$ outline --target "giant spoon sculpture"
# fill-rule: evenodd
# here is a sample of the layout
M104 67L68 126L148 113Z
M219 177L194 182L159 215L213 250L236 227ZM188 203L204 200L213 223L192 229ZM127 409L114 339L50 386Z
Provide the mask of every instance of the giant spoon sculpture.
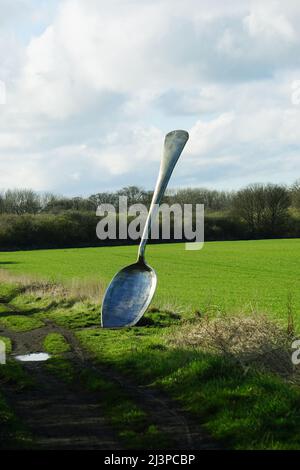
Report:
M107 328L119 328L133 326L139 321L147 309L153 297L156 288L157 278L155 271L145 262L145 249L151 227L151 222L157 214L158 207L162 199L174 168L180 156L189 136L187 132L182 130L176 130L167 134L165 138L163 155L162 156L159 174L153 196L148 216L146 221L138 251L138 257L136 263L130 265L124 268L115 275L108 287L105 294L102 305L102 327Z

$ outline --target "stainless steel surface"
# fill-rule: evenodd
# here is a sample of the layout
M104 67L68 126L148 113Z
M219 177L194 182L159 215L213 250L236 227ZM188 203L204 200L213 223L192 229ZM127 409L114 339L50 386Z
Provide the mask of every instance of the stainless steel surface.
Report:
M129 326L133 326L142 316L147 309L153 297L156 287L157 279L155 271L144 263L136 263L124 268L116 274L109 286L104 297L102 308L102 326L109 328L117 328Z
M160 169L150 208L147 220L146 221L138 252L138 259L144 259L145 249L151 226L151 222L155 217L158 209L158 205L160 204L173 171L176 164L189 137L188 132L181 130L176 130L166 134L164 145L164 150L161 162Z
M157 278L155 271L145 262L145 250L151 227L151 222L157 214L158 206L162 199L172 173L180 155L189 137L187 132L182 130L176 130L166 134L164 145L164 150L161 162L159 174L148 216L145 225L138 252L138 258L137 262L124 268L114 276L106 291L102 305L102 327L109 328L118 328L132 326L138 322L147 309L153 297L156 288Z

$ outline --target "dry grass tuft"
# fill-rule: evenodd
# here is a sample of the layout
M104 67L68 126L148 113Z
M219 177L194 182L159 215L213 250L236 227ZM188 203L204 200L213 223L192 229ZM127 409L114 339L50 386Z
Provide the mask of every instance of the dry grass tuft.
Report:
M105 286L102 281L85 279L73 279L64 283L60 283L43 279L27 274L20 274L16 275L5 270L0 270L0 283L15 283L24 292L40 296L48 295L61 298L71 298L77 300L88 300L99 303L102 299L105 291Z
M69 284L66 285L68 290L69 295L73 298L76 298L81 300L85 300L87 299L92 301L98 303L102 301L105 291L105 284L101 280L81 279L72 279Z
M3 269L0 269L0 283L15 283L21 286L27 287L35 282L38 282L38 278L33 277L35 276L25 274L21 274L17 275Z
M177 347L199 348L208 352L216 353L232 359L240 364L246 373L250 365L258 366L287 378L296 380L295 369L291 361L291 336L287 330L278 325L262 314L255 314L251 316L224 316L211 319L207 317L200 318L191 323L185 323L179 331L173 333L170 343Z

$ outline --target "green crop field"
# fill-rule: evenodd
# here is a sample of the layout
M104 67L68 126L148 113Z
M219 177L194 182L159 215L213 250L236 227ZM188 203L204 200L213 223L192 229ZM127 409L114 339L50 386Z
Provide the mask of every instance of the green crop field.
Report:
M296 315L300 308L300 239L269 240L220 242L205 243L203 250L186 252L184 244L150 245L147 250L147 259L158 275L158 286L153 305L175 305L187 311L200 310L232 311L241 310L250 311L254 309L282 317L287 311L287 303L291 304ZM105 286L120 268L135 261L136 257L136 246L128 247L112 247L6 252L0 254L0 267L15 273L26 273L60 281L74 278L97 279L102 280Z

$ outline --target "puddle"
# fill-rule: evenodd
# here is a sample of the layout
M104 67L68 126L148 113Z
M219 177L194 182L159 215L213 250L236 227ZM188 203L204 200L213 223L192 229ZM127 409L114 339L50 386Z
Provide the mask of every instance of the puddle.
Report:
M34 353L22 355L15 356L16 359L23 362L32 361L44 361L48 360L51 356L47 353L46 353L40 352L42 353Z

